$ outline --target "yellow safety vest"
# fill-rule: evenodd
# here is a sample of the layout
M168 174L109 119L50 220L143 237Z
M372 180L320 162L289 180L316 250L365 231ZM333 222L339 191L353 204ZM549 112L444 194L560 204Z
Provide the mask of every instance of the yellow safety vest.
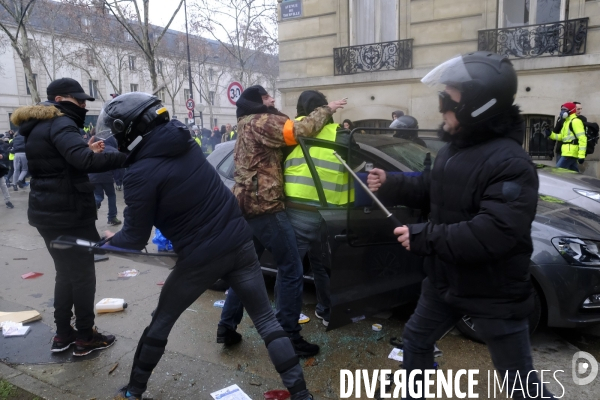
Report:
M200 147L201 145L201 139L197 136L195 137L194 138L194 139Z
M326 199L329 204L337 206L342 206L354 200L354 188L350 188L348 174L340 162L333 154L334 150L313 146L308 149L322 184ZM284 191L289 200L294 201L319 203L319 199L313 179L300 146L298 144L286 159L284 165ZM335 142L338 124L331 123L324 126L316 138ZM295 120L304 118L300 117Z
M14 153L9 153L9 161L13 161L15 156ZM11 144L13 141L13 139L10 139L8 143Z
M230 133L230 140L232 140L234 136L235 132L232 130Z
M551 132L550 139L563 142L561 149L561 155L563 156L584 159L586 158L587 138L585 132L585 128L582 121L578 118L576 114L573 114L565 119L560 133ZM576 138L578 143L574 143Z

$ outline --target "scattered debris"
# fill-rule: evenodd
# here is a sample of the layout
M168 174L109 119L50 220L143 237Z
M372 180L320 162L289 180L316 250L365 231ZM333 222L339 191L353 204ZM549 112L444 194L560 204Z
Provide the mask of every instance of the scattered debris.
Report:
M30 331L30 326L23 326L23 324L19 322L9 321L5 321L0 324L1 329L2 327L2 332L4 337L9 337L24 336Z
M23 323L27 323L43 319L41 315L37 310L27 310L29 311L11 312L0 312L0 323L6 321L11 321Z
M122 311L127 308L127 304L124 299L114 298L105 298L96 304L96 313L106 313Z
M118 273L118 277L123 278L135 277L136 276L139 274L139 271L135 269L130 269L132 270L128 270Z
M262 384L262 383L254 381L250 381L249 384L255 386L261 386Z
M238 385L234 384L218 391L211 393L212 399L229 400L252 400L248 395L241 390Z
M28 260L28 258L13 258L13 260Z
M187 308L186 311L189 311L197 313L199 311L195 310L192 309L188 308Z
M299 317L299 319L298 323L300 324L304 324L310 322L310 318L304 314L301 313Z
M215 301L213 305L216 307L223 308L225 303L225 300L217 300L219 301Z
M117 363L109 370L108 374L112 374L116 369L118 367L119 363Z
M286 390L272 390L264 393L264 396L265 400L285 400L289 398L290 398L290 393Z
M402 362L403 360L403 351L402 349L394 348L389 355L388 358L391 359Z
M307 359L304 365L304 367L310 367L318 364L318 363L315 357L310 357L312 358Z
M381 331L383 327L382 326L381 324L377 324L377 323L372 325L372 330L377 332Z
M162 286L163 286L165 282L163 281L159 282L158 281L157 285Z
M21 278L24 279L29 279L36 278L43 275L43 273L35 272L31 272L21 275Z

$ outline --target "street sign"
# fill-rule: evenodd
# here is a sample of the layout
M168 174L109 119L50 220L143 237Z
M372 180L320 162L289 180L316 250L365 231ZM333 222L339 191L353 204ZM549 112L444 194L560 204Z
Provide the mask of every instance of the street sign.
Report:
M281 4L281 18L282 20L294 18L302 17L302 0L289 0Z
M194 109L195 105L195 104L194 100L190 98L186 100L186 108L191 111Z
M188 123L192 125L195 125L195 119L191 118L193 119L189 119Z
M188 117L189 119L193 119L194 117L194 112L190 110L189 112L188 110Z
M232 105L236 105L236 102L240 97L243 91L243 87L242 87L241 83L235 81L230 83L227 90L229 103L230 102Z

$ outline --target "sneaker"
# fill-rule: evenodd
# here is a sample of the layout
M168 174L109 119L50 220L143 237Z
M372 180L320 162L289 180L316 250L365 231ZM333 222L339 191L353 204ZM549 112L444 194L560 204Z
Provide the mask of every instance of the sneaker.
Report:
M242 335L238 333L238 332L227 327L219 324L217 332L217 343L221 343L227 346L232 345L239 343L242 339Z
M116 190L118 191L122 191L122 185L116 185Z
M30 185L28 184L30 183L23 181L18 181L17 184L19 187L20 188L24 188Z
M123 222L119 220L119 219L115 217L108 220L107 223L110 225L119 225Z
M18 191L18 189L17 185L11 185L13 186L13 190L16 191Z
M434 358L440 357L444 354L443 353L438 347L437 344L434 344L434 353L433 351Z
M72 328L68 335L63 337L55 335L52 341L51 352L61 352L67 350L71 345L76 343L76 332Z
M88 340L77 339L75 343L75 349L73 353L74 356L84 356L91 353L93 351L98 350L105 349L113 345L116 340L115 336L111 335L103 335L97 332L97 328L94 328L92 338Z
M123 400L127 399L132 400L142 400L142 396L140 395L136 395L129 393L127 385L119 389L119 390L113 399L114 400Z
M291 340L296 354L298 356L310 357L318 354L320 349L318 345L309 343L304 338L300 337L299 338Z
M9 201L6 202L6 207L10 209L13 209L14 207L14 205Z
M327 327L329 325L329 321L325 319L322 315L319 314L317 310L315 310L315 315L318 319L322 320L323 325Z

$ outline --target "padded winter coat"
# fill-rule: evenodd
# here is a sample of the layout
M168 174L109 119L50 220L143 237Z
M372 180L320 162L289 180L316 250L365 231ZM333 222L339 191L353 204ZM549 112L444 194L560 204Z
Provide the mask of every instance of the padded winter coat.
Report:
M430 222L409 225L411 252L424 256L425 272L443 299L462 313L476 317L509 319L526 317L533 309L533 294L529 268L530 258L533 248L530 232L536 210L538 194L538 179L535 167L521 145L523 130L508 122L500 137L484 132L478 133L475 141L452 141L438 152L431 172L413 177L400 175L388 176L378 195L385 199L396 199L395 203L417 208L425 201L431 204Z

